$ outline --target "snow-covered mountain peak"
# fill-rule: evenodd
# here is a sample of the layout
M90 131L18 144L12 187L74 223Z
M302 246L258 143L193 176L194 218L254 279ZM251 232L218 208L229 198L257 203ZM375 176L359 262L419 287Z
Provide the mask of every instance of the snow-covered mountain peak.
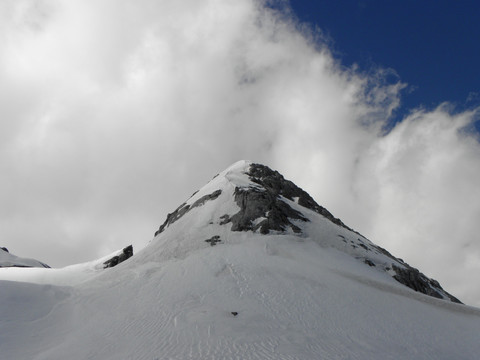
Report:
M459 304L435 282L352 230L319 205L305 192L267 166L241 161L222 172L169 215L149 245L134 255L131 246L91 262L58 269L0 268L0 359L68 359L280 359L411 359L477 359L479 354L480 310Z
M162 225L155 235L157 235L193 209L202 206L208 201L213 201L222 196L223 203L229 202L229 209L225 209L225 213L221 215L220 225L232 224L231 231L248 231L259 232L263 234L285 232L302 233L301 229L294 221L308 222L308 218L302 214L302 208L308 209L321 215L338 225L349 229L324 208L318 205L308 194L293 183L287 180L279 173L263 165L243 160L234 164L216 176L206 185L201 189L193 194L186 202L182 204L172 213L167 216L167 220ZM302 207L300 211L292 207ZM292 206L292 202L298 205Z
M206 185L195 193L172 213L168 214L167 218L156 233L152 246L158 246L162 259L184 258L193 252L216 245L235 244L247 241L259 241L262 236L284 236L313 242L324 248L334 249L342 253L350 255L354 261L359 261L374 271L381 273L416 291L435 297L455 302L461 302L445 291L437 281L430 279L419 271L370 241L347 226L318 203L306 192L267 166L246 161L239 161L217 175Z

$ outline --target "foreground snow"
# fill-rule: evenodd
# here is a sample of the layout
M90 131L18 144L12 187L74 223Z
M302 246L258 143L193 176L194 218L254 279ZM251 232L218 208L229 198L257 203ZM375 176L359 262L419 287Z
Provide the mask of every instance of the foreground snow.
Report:
M480 350L480 310L450 303L413 292L396 283L373 277L362 264L352 262L338 251L323 249L313 242L286 237L262 237L248 239L246 243L205 248L183 259L173 259L163 262L130 260L104 272L93 280L74 287L68 287L0 281L0 345L4 359L286 359L476 359ZM143 252L139 257L152 258Z
M250 232L232 232L229 225L221 225L219 220L224 213L231 215L238 211L237 205L231 201L235 185L249 185L241 173L248 163L239 163L220 175L185 203L191 205L218 189L222 189L221 195L196 207L167 227L142 251L114 268L102 270L100 261L58 269L0 269L0 358L12 359L268 359L477 359L480 352L480 310L427 296L413 291L397 282L387 273L358 260L361 248L344 245L359 238L356 234L321 218L304 225L304 234L262 235ZM216 235L221 240L213 247L206 241ZM375 261L383 261L382 254L376 254ZM347 242L337 241L340 234Z

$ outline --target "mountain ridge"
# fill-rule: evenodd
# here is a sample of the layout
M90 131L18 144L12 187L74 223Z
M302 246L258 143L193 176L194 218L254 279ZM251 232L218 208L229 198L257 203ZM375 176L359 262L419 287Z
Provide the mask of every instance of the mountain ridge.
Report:
M15 255L10 253L6 247L0 247L0 268L18 267L25 268L50 268L50 266L42 262L35 259L19 257Z

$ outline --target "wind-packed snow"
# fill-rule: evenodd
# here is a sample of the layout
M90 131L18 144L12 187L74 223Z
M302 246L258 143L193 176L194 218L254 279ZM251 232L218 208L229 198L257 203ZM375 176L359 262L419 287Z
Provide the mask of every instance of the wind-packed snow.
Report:
M390 359L478 359L480 352L480 309L436 299L413 291L397 282L385 272L369 266L355 258L363 248L354 248L341 240L369 241L302 208L312 222L298 224L304 231L302 236L291 234L260 234L230 231L231 224L221 225L221 216L235 214L239 208L232 199L235 186L250 186L248 179L242 173L249 165L241 161L220 174L187 201L188 205L217 190L222 190L220 196L190 210L153 239L147 247L116 267L104 270L99 267L100 261L59 269L44 269L60 275L20 275L30 269L0 270L0 344L0 359L149 359ZM214 247L204 241L218 235L220 240Z

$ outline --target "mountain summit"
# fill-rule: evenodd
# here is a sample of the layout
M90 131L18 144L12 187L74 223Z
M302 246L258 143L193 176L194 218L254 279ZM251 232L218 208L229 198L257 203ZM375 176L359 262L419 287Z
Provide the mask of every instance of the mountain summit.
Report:
M391 277L400 283L418 292L434 297L458 303L462 303L458 299L444 290L437 281L429 278L400 259L395 257L386 250L376 245L332 215L328 210L316 203L310 195L290 181L285 179L280 173L264 165L243 161L239 161L217 176L203 188L192 195L189 200L178 207L173 213L169 214L155 235L157 237L188 214L193 218L176 226L205 234L204 243L196 237L189 240L198 242L196 247L192 242L187 245L189 249L208 245L213 246L230 242L229 232L248 232L269 236L292 235L302 239L309 239L324 247L329 247L350 255L355 259L379 272ZM205 211L198 210L209 203ZM175 243L178 252L182 245ZM185 239L185 235L177 238Z

